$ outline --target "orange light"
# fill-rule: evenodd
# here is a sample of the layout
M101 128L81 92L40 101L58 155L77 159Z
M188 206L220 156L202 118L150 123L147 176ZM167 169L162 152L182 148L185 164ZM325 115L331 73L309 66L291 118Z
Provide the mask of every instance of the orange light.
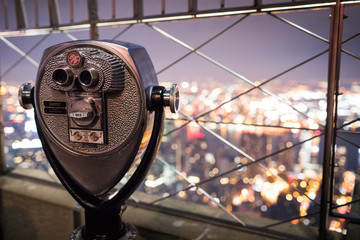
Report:
M299 222L296 218L295 220L293 220L292 219L291 224L297 224Z
M231 178L229 181L230 184L235 185L237 183L237 179L235 178Z
M184 191L180 191L178 194L180 198L185 198L186 196L186 192Z
M298 198L300 195L296 190L293 194L293 197Z

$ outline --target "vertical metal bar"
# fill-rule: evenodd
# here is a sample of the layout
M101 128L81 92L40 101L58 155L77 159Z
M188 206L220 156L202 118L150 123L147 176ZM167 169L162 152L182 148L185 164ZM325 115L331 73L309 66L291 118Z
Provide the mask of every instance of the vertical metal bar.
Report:
M38 4L38 0L34 0L34 6L35 22L35 26L38 27L39 27L39 13Z
M341 37L343 13L343 8L339 0L337 0L336 5L332 7L331 19L330 34L329 59L328 70L328 80L327 103L327 117L325 131L324 156L323 163L323 173L321 191L320 221L319 224L319 238L325 240L327 232L328 222L331 204L332 182L333 181L332 172L333 165L332 160L335 153L335 131L336 125L334 124L336 119L335 103L335 99L337 96L340 67L341 43Z
M70 23L74 23L74 7L73 0L69 0L70 12Z
M4 129L3 120L3 106L2 95L0 92L0 175L6 171L6 161L4 149L5 149ZM2 79L1 74L2 76L1 69L1 55L0 57L0 88L1 88L3 81L2 83Z
M133 0L134 10L133 8L134 12L134 19L142 19L143 17L143 0Z
M3 9L4 19L5 29L8 29L8 15L7 4L7 0L3 0L2 3Z
M262 0L254 0L253 5L254 8L260 9L262 5Z
M335 83L336 84L335 89L334 104L334 108L333 131L333 147L332 151L333 151L331 162L332 161L330 188L330 216L332 213L333 206L334 186L334 179L335 157L336 151L335 147L337 135L337 130L338 108L338 100L339 92L340 70L341 61L342 47L342 36L343 30L344 10L344 6L342 3L339 8L339 14L337 26L338 31L336 36L337 38L336 59Z
M197 0L189 0L188 3L188 7L189 13L193 13L197 11Z
M165 13L166 3L165 1L167 0L162 0L161 3L161 14L164 14Z
M116 16L116 0L112 0L112 18L114 19Z
M221 8L224 8L225 4L225 0L221 0Z
M15 5L15 9L17 24L17 28L19 29L26 28L27 26L27 19L24 5L24 1L22 0L16 0L14 1Z
M59 14L58 1L56 0L48 0L49 17L50 21L50 26L53 27L58 27L60 25Z
M98 20L98 4L97 0L89 0L87 1L88 5L88 11L90 27L90 39L94 40L98 40L99 36L97 24Z

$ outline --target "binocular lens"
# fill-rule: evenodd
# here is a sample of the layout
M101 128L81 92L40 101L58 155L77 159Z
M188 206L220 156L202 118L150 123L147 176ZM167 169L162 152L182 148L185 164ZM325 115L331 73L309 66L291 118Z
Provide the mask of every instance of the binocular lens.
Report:
M91 68L92 69L88 69L81 72L79 78L81 84L87 87L89 87L95 85L98 81L98 73L95 69Z
M69 68L64 68L62 69L57 69L54 71L52 76L54 81L58 84L61 85L66 85L70 84L73 78L73 75Z

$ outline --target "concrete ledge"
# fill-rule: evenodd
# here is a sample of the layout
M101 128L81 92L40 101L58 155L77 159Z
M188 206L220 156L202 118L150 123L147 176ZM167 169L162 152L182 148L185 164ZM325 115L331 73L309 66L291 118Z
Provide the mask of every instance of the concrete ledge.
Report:
M57 187L35 181L25 180L9 176L1 176L0 181L0 204L2 236L4 240L22 239L26 240L43 239L60 239L58 240L68 239L75 226L82 223L76 218L79 214L73 214L77 204L67 192L61 186Z
M128 208L124 213L123 220L132 223L138 227L155 230L159 232L176 236L180 239L199 239L204 240L209 239L225 239L230 240L247 239L251 240L282 239L317 239L318 232L317 228L303 225L295 225L288 223L282 224L270 229L259 230L258 228L278 222L279 221L252 215L236 215L248 225L248 227L243 227L222 210L218 208L205 205L201 205L184 201L171 199L164 200L157 206L147 204L158 198L158 197L140 192L136 192L133 196L142 202L137 203L133 201L129 201ZM335 233L335 235L331 234L330 239L340 239L341 235ZM210 220L207 220L202 216L208 216ZM181 211L175 210L180 209Z
M317 228L301 225L293 225L289 223L282 224L267 230L260 230L250 226L262 227L279 221L252 215L236 215L251 228L243 228L221 209L179 200L167 199L156 205L148 204L159 197L136 191L129 202L128 207L123 216L123 220L136 226L139 234L136 240L151 239L167 240L184 239L225 239L229 240L246 239L254 240L261 239L317 239ZM0 176L0 219L2 235L4 240L23 239L27 240L46 239L68 239L74 228L84 224L84 212L64 188L60 185L48 182L49 176L40 170L16 169L16 175L8 175ZM341 234L331 232L328 239L341 239ZM33 175L45 181L30 179ZM279 232L285 233L278 236Z

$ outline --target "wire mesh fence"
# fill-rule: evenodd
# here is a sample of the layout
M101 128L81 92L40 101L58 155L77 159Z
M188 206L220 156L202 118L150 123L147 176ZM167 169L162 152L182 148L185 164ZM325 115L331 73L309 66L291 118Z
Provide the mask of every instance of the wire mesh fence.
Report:
M151 205L161 205L165 200L176 199L221 209L237 225L255 227L259 230L275 228L282 224L290 224L313 227L319 227L321 215L321 191L325 142L328 98L327 93L328 61L331 39L329 16L333 1L323 1L320 9L289 12L273 12L284 6L304 9L305 3L294 1L274 6L272 1L262 1L266 8L266 14L258 14L260 8L255 8L252 1L235 6L233 1L222 1L213 7L198 0L197 5L198 16L205 13L206 8L214 10L207 13L211 18L181 21L189 13L192 1L180 3L181 15L175 16L173 6L165 1L146 2L143 9L144 16L138 16L137 22L124 22L134 18L131 14L121 19L121 25L110 27L105 26L106 20L111 21L119 20L119 1L107 1L99 9L100 22L98 38L133 42L143 45L150 52L161 83L175 82L180 85L182 96L181 111L176 116L168 113L164 135L158 158L139 190L157 196ZM8 167L39 168L52 174L38 140L32 113L22 111L16 104L17 85L25 79L34 81L43 48L68 40L88 39L90 26L85 26L82 30L56 31L43 35L12 37L0 34L0 49L8 51L10 55L1 54L1 73L6 163ZM354 196L355 179L360 157L359 146L360 108L358 96L360 91L358 66L359 54L358 42L360 33L354 27L358 21L360 8L356 2L344 1L346 3L342 45L340 80L337 94L334 162L332 176L334 182L331 200L330 213L344 214L331 219L327 228L336 231L345 231L346 227L345 215L350 213L352 204L359 201ZM67 24L82 22L74 10L88 6L76 6L73 0L58 9L66 14ZM40 20L36 8L43 8L35 0L32 27L44 27L50 24ZM255 216L275 220L266 224L250 222L247 216ZM257 12L231 16L228 9L241 11L250 10L249 6ZM128 1L121 6L129 8L129 12L139 13L139 7ZM13 21L6 16L0 23L8 29ZM8 6L6 1L1 1L7 12L16 11L16 6ZM145 21L147 15L160 17L156 20ZM227 18L213 18L217 13L225 14ZM171 16L178 21L161 21Z

